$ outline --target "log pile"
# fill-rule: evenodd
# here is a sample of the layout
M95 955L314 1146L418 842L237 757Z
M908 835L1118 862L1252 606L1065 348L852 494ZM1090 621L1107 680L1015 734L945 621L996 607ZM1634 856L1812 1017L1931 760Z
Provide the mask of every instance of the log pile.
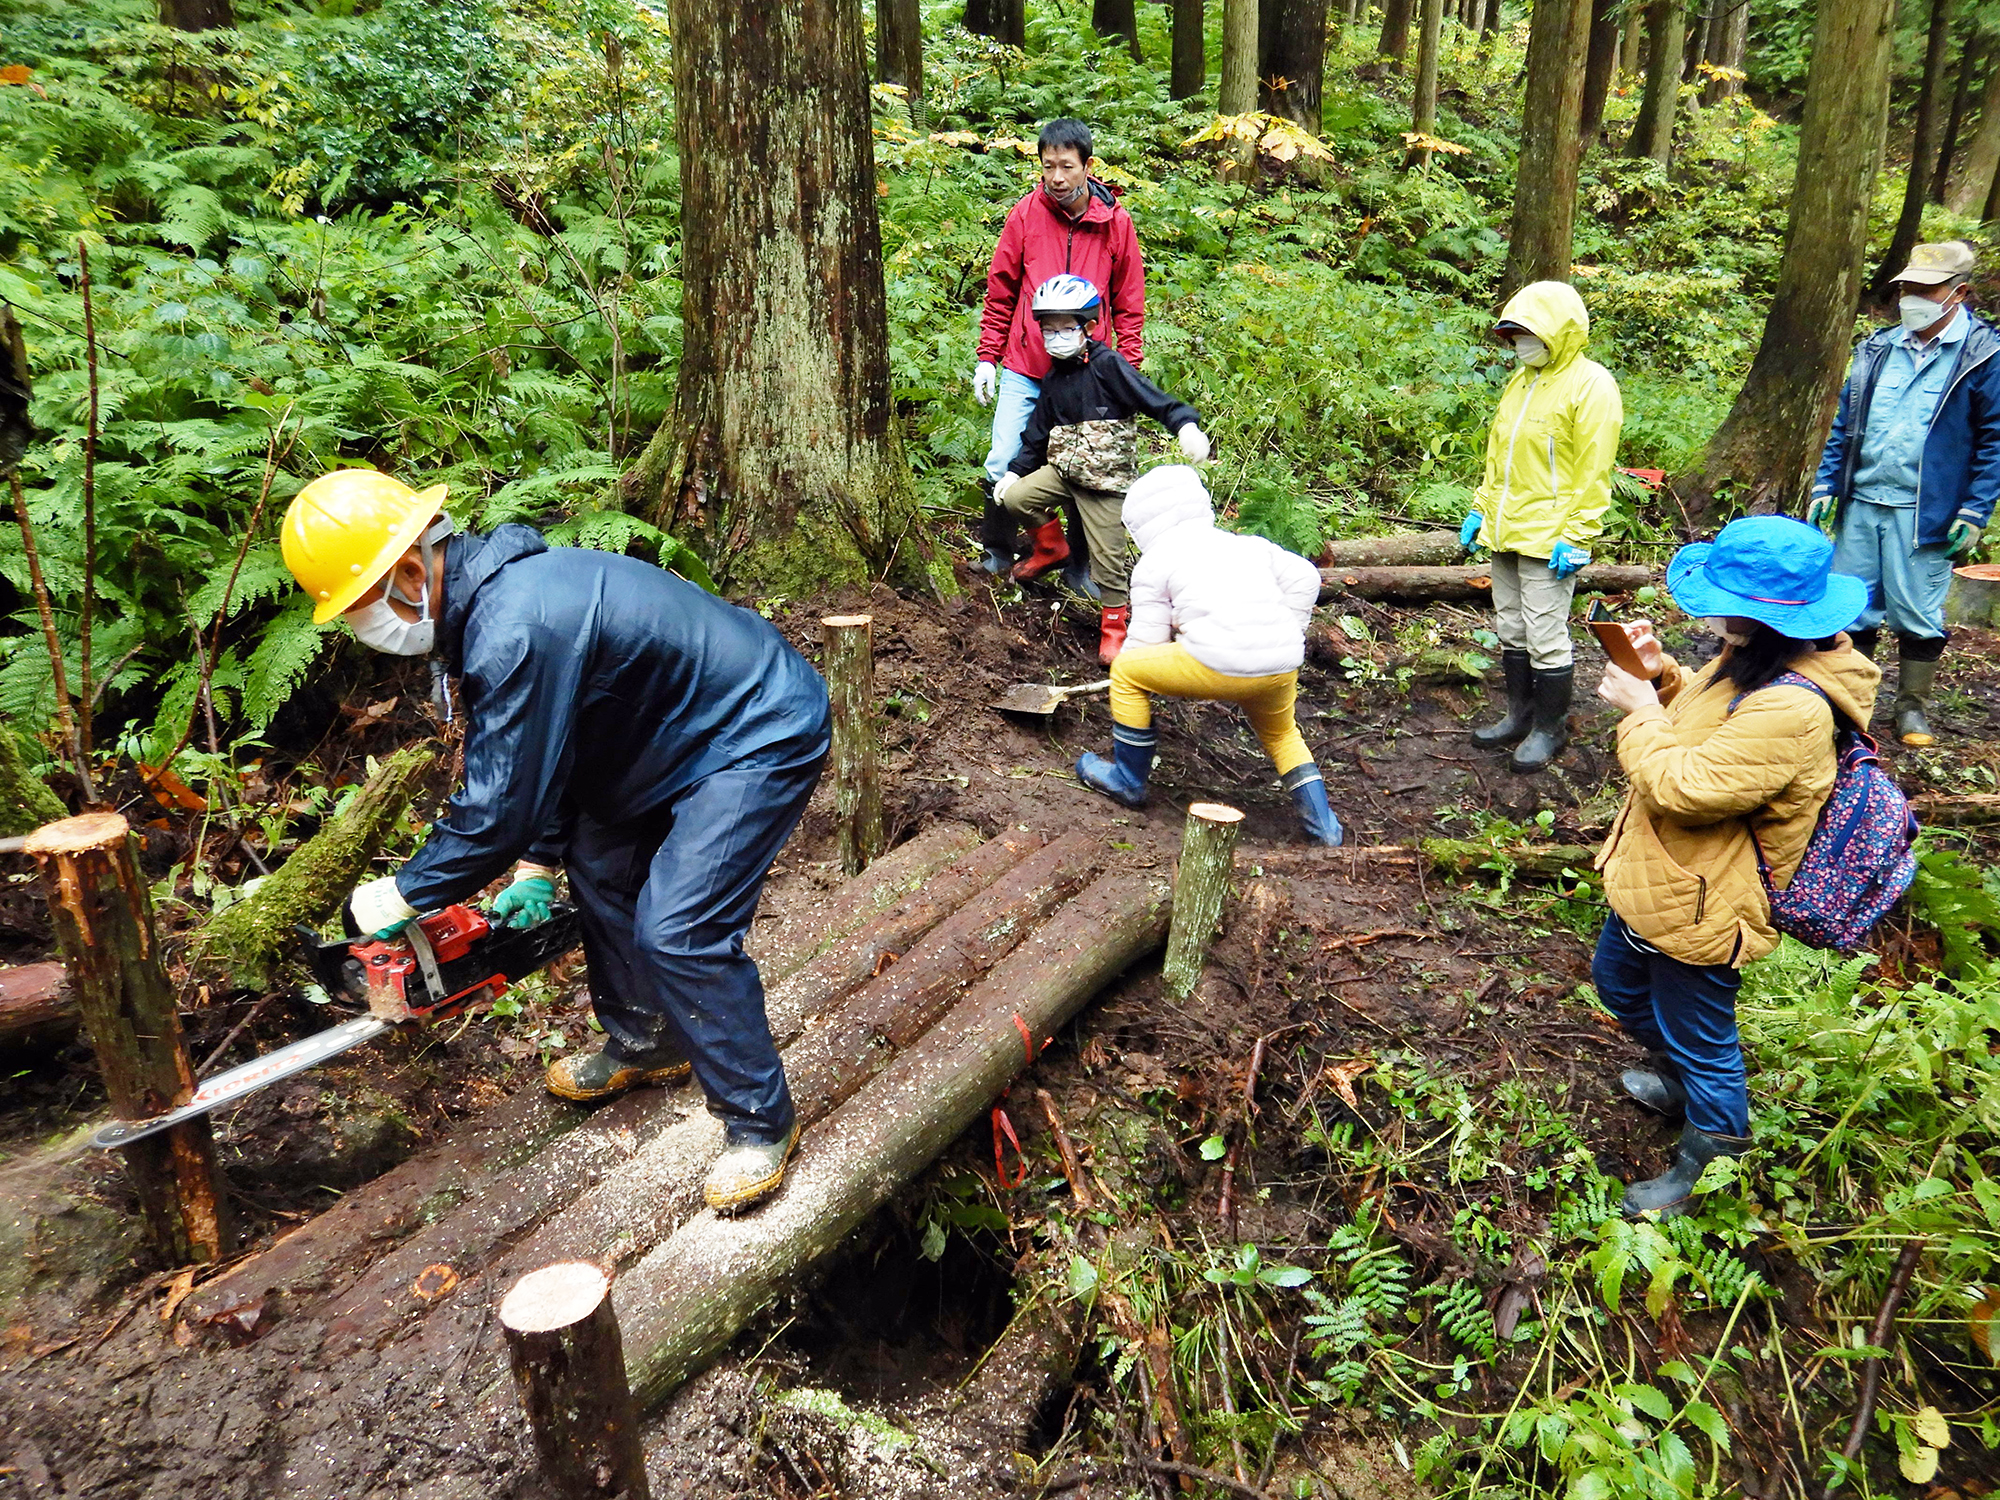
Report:
M1406 603L1451 602L1490 602L1492 589L1490 566L1362 566L1321 568L1321 604L1344 594L1371 600ZM1648 567L1616 564L1590 564L1575 574L1578 593L1625 594L1661 582L1661 575Z

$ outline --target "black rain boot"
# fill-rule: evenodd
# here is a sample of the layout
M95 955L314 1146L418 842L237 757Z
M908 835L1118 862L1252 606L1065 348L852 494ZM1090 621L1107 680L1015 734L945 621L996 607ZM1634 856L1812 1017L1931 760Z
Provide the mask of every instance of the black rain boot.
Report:
M1932 693L1938 660L1913 660L1904 655L1899 660L1899 680L1894 712L1895 733L1902 744L1914 748L1925 748L1934 744L1935 737L1926 717L1926 706Z
M1623 1070L1620 1081L1626 1095L1645 1108L1670 1119L1682 1119L1685 1115L1687 1100L1685 1090L1670 1059L1660 1054L1649 1054L1646 1067Z
M983 551L981 567L991 575L1006 575L1013 568L1016 558L1017 523L1013 515L1001 504L992 498L992 482L982 478L979 483L985 499L980 534Z
M1856 629L1848 631L1853 648L1869 660L1873 660L1879 644L1880 629L1878 628Z
M1062 584L1073 592L1091 601L1102 600L1101 590L1092 575L1088 540L1077 504L1072 501L1065 504L1065 532L1070 548L1070 554L1061 571Z
M1567 719L1572 700L1574 667L1533 672L1533 727L1527 737L1519 744L1510 760L1510 768L1518 774L1540 771L1565 749L1567 741Z
M1684 1127L1674 1165L1665 1174L1651 1180L1630 1184L1623 1198L1623 1213L1630 1218L1650 1212L1665 1218L1682 1216L1693 1209L1695 1186L1707 1164L1718 1157L1739 1157L1752 1145L1750 1138L1711 1134L1690 1125Z
M1533 674L1529 653L1526 649L1503 648L1502 659L1507 705L1505 715L1496 722L1475 728L1471 733L1472 743L1482 748L1502 748L1514 745L1528 734L1532 723Z

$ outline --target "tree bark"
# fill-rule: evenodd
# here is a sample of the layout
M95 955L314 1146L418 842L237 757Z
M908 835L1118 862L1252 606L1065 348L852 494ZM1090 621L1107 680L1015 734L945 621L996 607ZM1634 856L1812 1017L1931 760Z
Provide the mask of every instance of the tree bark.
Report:
M234 27L235 21L231 0L157 0L162 25L185 32L195 32Z
M2000 167L2000 65L1989 69L1981 94L1978 122L1957 173L1947 187L1945 204L1957 213L1970 213L1978 210L1986 201Z
M1645 8L1649 49L1642 100L1626 146L1627 157L1648 158L1666 166L1670 165L1686 34L1686 0L1655 0Z
M1006 960L886 1073L809 1135L784 1190L754 1216L731 1221L699 1214L621 1278L614 1294L626 1333L628 1373L642 1407L654 1408L719 1350L792 1278L834 1247L957 1137L1031 1060L1030 1054L1130 965L1157 947L1164 932L1169 901L1163 885L1150 875L1111 875L1100 880Z
M1393 533L1387 536L1331 541L1323 547L1315 560L1321 569L1360 568L1407 565L1450 565L1460 563L1465 555L1455 531Z
M1257 106L1257 69L1259 58L1259 0L1223 0L1223 42L1218 112L1224 115L1238 115L1254 111Z
M1093 0L1092 21L1093 30L1104 40L1120 39L1124 41L1134 62L1144 62L1139 39L1135 0Z
M920 0L876 0L876 53L878 82L904 87L908 99L913 128L921 129L924 117L922 16Z
M988 36L1007 45L1021 47L1025 45L1025 0L967 0L964 13L964 23L967 29L977 34Z
M817 897L789 904L777 913L759 913L745 947L757 962L767 988L790 977L831 946L899 902L903 897L984 843L976 830L963 823L942 821L874 861L862 876L850 879Z
M66 971L61 963L50 962L0 969L0 1047L46 1046L74 1035L82 1017L77 999L68 986Z
M769 5L717 6L702 0L674 0L669 4L681 177L684 343L672 413L626 478L628 496L661 526L696 542L723 584L751 579L792 592L879 575L898 557L914 569L922 560L916 503L890 394L886 310L862 28L857 0L773 0Z
M47 825L28 836L26 852L38 860L55 933L113 1111L122 1120L142 1120L188 1102L195 1083L181 1038L176 997L158 953L149 892L133 861L129 824L117 813L96 813ZM169 1265L221 1259L235 1247L234 1225L214 1151L211 1122L204 1116L122 1148L152 1243Z
M27 768L20 741L4 722L0 722L0 837L21 837L46 824L62 820L69 815L66 806Z
M1911 805L1920 822L1927 826L1965 827L1990 825L2000 822L2000 794L1971 794L1954 796L1930 794L1911 798Z
M1258 19L1259 105L1265 112L1292 120L1316 135L1320 128L1325 57L1327 0L1261 0Z
M1642 65L1642 51L1644 7L1635 0L1628 0L1624 14L1618 67L1621 74L1628 75L1638 74Z
M1322 568L1321 602L1345 593L1361 598L1407 602L1447 602L1488 600L1491 596L1490 569L1476 566L1387 566ZM1614 564L1589 564L1575 575L1578 591L1611 594L1625 593L1660 582L1660 574L1646 567Z
M1710 441L1699 469L1676 487L1695 523L1704 523L1725 491L1736 509L1793 509L1821 452L1848 357L1866 249L1868 211L1886 123L1893 30L1893 0L1824 0L1819 10L1800 132L1798 164L1777 288L1752 368L1721 428Z
M1680 78L1682 84L1692 83L1697 77L1700 64L1707 57L1717 13L1715 7L1724 0L1701 0L1702 8L1689 18L1690 24L1684 42Z
M1968 27L1961 45L1950 111L1943 133L1936 163L1931 176L1930 201L1942 205L1972 89L1977 79L1979 61L1982 54L1983 38L1975 24Z
M1518 164L1508 259L1499 295L1502 302L1524 283L1570 279L1581 148L1580 124L1584 67L1588 41L1590 0L1540 0L1534 10L1527 53L1523 119L1532 123L1523 135Z
M1435 135L1443 17L1443 0L1421 0L1411 132L1420 136ZM1428 148L1414 144L1406 153L1403 165L1406 171L1427 164L1431 154Z
M1710 52L1710 61L1731 75L1743 74L1746 59L1749 18L1749 0L1735 0L1718 19ZM1705 105L1712 106L1741 92L1744 80L1737 76L1716 76L1707 81L1701 97Z
M1244 816L1239 810L1218 803L1195 803L1188 807L1179 862L1174 879L1172 919L1163 967L1163 984L1169 999L1185 1000L1199 979L1231 885L1234 849ZM1442 0L1426 0L1426 4L1439 4Z
M1901 214L1887 250L1879 266L1871 290L1878 303L1890 296L1891 279L1908 261L1909 254L1919 240L1923 210L1929 196L1930 176L1942 132L1941 94L1951 32L1951 0L1932 0L1923 70L1913 125L1911 156Z
M1618 0L1593 0L1579 128L1585 149L1600 135L1604 107L1618 61L1621 19Z
M1414 11L1414 0L1383 0L1383 19L1377 49L1378 57L1391 59L1399 69L1406 62L1409 49L1410 29Z
M611 1304L611 1277L597 1265L570 1262L548 1265L521 1278L500 1302L499 1314L515 1382L541 1462L541 1477L557 1500L597 1500L616 1493L623 1500L650 1500L641 1430L626 1372L620 1330Z
M857 876L882 850L883 835L879 759L879 736L875 720L871 615L823 617L824 669L832 703L832 759L839 857L846 876Z
M1170 84L1170 96L1177 101L1195 99L1204 92L1206 81L1204 0L1172 0L1172 50Z

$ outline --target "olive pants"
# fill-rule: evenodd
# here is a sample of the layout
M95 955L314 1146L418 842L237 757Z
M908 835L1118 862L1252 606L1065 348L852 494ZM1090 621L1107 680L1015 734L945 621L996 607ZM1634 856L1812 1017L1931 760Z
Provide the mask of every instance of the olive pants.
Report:
M1131 562L1128 538L1122 523L1123 493L1090 489L1071 483L1052 465L1045 466L1017 480L1008 490L1002 502L1007 510L1037 527L1061 515L1065 501L1076 502L1089 548L1091 573L1107 608L1127 605Z

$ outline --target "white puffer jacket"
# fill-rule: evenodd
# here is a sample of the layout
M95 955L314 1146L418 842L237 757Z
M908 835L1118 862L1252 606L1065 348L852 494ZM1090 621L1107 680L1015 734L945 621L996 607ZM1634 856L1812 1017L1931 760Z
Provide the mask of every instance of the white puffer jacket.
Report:
M1320 575L1312 563L1262 538L1217 529L1209 495L1193 467L1172 464L1147 471L1130 487L1122 507L1122 520L1141 551L1130 577L1129 646L1161 644L1175 637L1200 663L1225 676L1258 677L1296 670L1303 661L1304 634L1319 594Z

